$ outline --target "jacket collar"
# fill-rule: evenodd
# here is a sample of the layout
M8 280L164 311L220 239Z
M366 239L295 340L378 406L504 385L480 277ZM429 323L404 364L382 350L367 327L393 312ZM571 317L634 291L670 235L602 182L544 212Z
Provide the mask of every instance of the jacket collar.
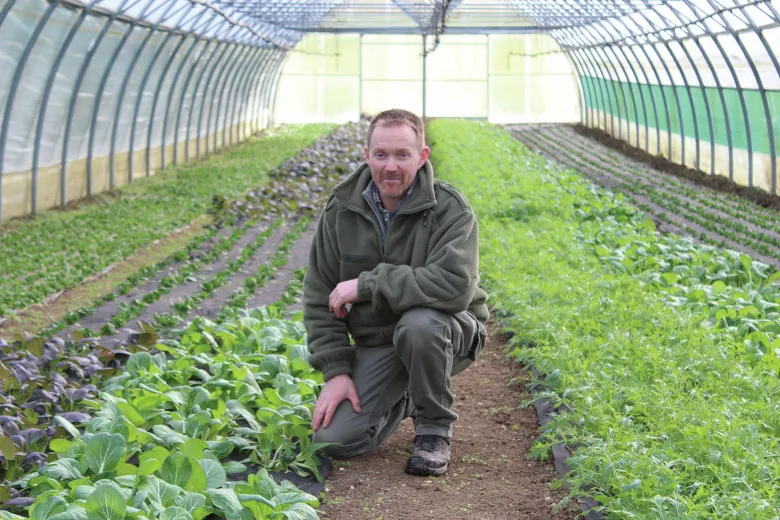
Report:
M370 168L364 162L355 172L335 187L333 191L334 197L354 211L370 214L371 210L362 193L372 179ZM434 174L432 165L430 161L426 161L424 165L418 170L416 184L411 196L405 202L397 214L406 214L426 210L436 205L436 199L434 193Z

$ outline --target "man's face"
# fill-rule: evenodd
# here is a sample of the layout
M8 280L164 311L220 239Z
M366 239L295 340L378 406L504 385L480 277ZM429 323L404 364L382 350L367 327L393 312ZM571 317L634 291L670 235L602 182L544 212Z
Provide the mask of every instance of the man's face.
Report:
M380 123L375 127L370 139L370 147L365 147L365 159L370 168L373 180L378 187L384 204L394 206L401 200L414 181L417 170L425 163L429 156L430 150L426 145L420 149L420 144L414 129L410 126L405 124L397 124L389 125Z

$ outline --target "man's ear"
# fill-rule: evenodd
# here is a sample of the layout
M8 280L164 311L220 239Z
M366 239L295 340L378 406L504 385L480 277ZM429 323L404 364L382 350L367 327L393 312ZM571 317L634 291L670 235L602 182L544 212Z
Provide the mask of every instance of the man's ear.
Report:
M365 161L368 162L369 158L369 150L367 146L365 146L364 149L364 153Z
M418 166L418 168L422 166L429 158L430 154L430 148L426 146L423 146L420 156L420 162Z

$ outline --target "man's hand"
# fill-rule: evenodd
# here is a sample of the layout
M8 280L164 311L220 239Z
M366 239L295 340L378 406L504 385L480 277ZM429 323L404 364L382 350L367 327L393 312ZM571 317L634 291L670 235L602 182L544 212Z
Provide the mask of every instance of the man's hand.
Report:
M348 313L346 306L349 303L354 303L358 301L358 279L351 280L339 283L329 296L329 310L335 312L338 318L345 318Z
M348 399L356 413L361 413L360 405L355 385L351 378L346 374L342 374L334 377L327 381L324 388L317 401L314 410L312 425L313 430L318 430L321 424L326 428L330 425L331 420L337 408L343 401Z

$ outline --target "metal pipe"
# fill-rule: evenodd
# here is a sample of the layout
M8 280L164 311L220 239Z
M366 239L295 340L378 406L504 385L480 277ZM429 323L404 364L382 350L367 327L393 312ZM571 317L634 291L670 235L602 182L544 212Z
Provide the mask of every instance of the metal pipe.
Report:
M422 39L422 119L425 120L426 118L426 113L427 105L426 101L427 63L427 59L426 44L427 36L423 34Z
M727 133L729 153L729 179L733 181L733 139L730 119L722 87L716 71L711 61L704 48L687 25L685 29L691 37L702 55L712 75L717 87L722 106ZM715 142L714 129L711 129L711 141L712 145L711 150L711 173L715 174ZM675 16L683 23L683 16L672 3L666 5ZM688 0L682 0L690 7L690 4ZM703 89L705 89L703 81L702 84Z
M561 40L566 41L565 35L558 36L555 34L551 33L553 37L559 45L573 66L577 73L582 90L582 96L585 104L582 109L581 122L588 127L594 127L592 115L592 111L588 106L588 102L592 106L596 106L593 90L593 87L586 89L586 82L589 78L583 66L572 49L568 49L563 46L569 47L568 43L561 44Z
M698 116L692 92L692 88L684 71L676 55L673 51L669 42L663 42L670 54L682 77L685 86L692 115L695 144L695 166L696 170L700 170L701 144L700 132L698 122ZM687 58L692 69L697 78L705 100L707 99L706 95L706 91L701 81L701 78L690 55L683 45L678 43L683 51L683 55ZM707 102L705 109L711 139L714 139L712 130L713 124L711 110ZM681 129L683 125L683 115L680 111L681 125ZM683 142L683 156L685 156L684 150L685 150Z
M579 61L587 73L588 80L591 86L591 97L593 102L593 106L596 107L597 112L591 116L591 120L595 117L595 121L592 121L594 128L600 128L601 114L604 119L603 129L607 132L606 115L606 100L603 91L603 86L585 53L580 51L579 47L575 47L570 51L573 57Z
M660 154L661 149L660 144L660 125L655 97L650 80L641 62L637 58L637 63L645 78L647 86L650 92L655 120L656 134L656 155ZM661 93L666 119L667 127L670 127L670 120L668 105L665 93L657 70L644 45L637 43L637 46L646 58L658 84ZM621 18L615 20L609 19L604 21L614 26L614 23L620 23L630 33L632 32L629 26ZM635 58L637 57L631 46L628 46ZM671 154L671 137L669 134L669 149ZM649 154L649 143L646 143L647 147L647 151ZM648 131L646 126L646 137Z
M2 218L2 190L5 154L6 145L8 136L8 131L16 94L21 78L24 69L32 50L49 19L59 3L53 1L46 10L30 36L17 63L10 85L3 115L2 125L0 127L0 221ZM37 175L32 180L32 210L33 214L37 213Z
M777 194L777 154L775 140L775 130L767 99L766 90L762 82L759 82L759 88L762 98L768 130L768 138L770 150L771 184L771 194ZM775 68L775 72L780 76L780 63L775 53L763 34L763 28L759 28L750 15L747 10L742 10L749 24L754 30L762 43ZM773 11L775 18L780 19L780 16L771 3L767 6ZM753 74L757 74L756 69Z
M268 117L264 118L263 127L266 128L271 126L273 116L270 110L272 91L271 85L283 65L285 61L286 54L280 50L272 63L268 73L264 79L262 85L261 98L261 103L260 108L262 113L267 111Z
M197 81L195 89L193 92L193 105L189 111L186 138L187 143L189 143L190 137L190 131L192 124L192 117L195 111L194 105L197 98L197 94L200 89L200 84L208 68L209 62L201 72ZM196 131L196 158L200 156L200 140L202 117L205 106L205 101L206 91L208 87L208 81L204 87L200 106L198 111L199 113ZM213 77L213 73L227 50L231 47L231 43L224 43L221 51L217 60L208 75L209 78ZM189 162L189 145L185 149L185 160ZM211 60L216 54L219 46L216 46L214 54L208 59Z
M208 107L208 115L206 119L205 148L205 155L209 155L210 122L215 98L217 94L219 82L223 73L227 68L236 52L242 46L238 43L235 43L225 59L220 58L219 62L215 66L214 70L221 66L215 76L213 71L207 81L204 89L203 102L199 116L199 120L198 131L200 132L203 114L207 105ZM212 80L215 80L212 92L211 101L207 103L206 101L208 94L209 88L212 84ZM198 135L198 142L200 142L200 135ZM198 149L198 158L200 156Z
M634 61L639 62L638 58L630 45L626 47L631 54L633 61L626 53L623 46L617 46L621 53L624 57L634 78L634 83L636 84L640 97L642 107L642 111L645 129L645 150L649 152L649 130L647 104L645 98L644 92L642 88L642 81L634 67ZM636 124L637 133L636 140L636 147L640 149L639 142L639 118L637 113ZM645 84L650 83L643 70L643 75ZM628 85L630 91L634 92L630 82ZM598 24L593 24L594 28L598 27ZM622 67L622 62L619 61ZM657 121L657 112L656 119Z
M243 76L239 82L237 95L231 109L230 122L231 128L236 127L236 142L241 142L246 136L242 131L242 126L246 117L243 117L246 98L246 90L261 62L264 52L264 47L257 47L257 50L251 61L249 66L245 68ZM231 146L233 143L232 136L233 134L231 129Z
M65 121L65 127L63 135L63 142L61 160L61 184L64 188L67 183L68 150L75 107L82 82L88 68L95 54L99 48L105 36L115 20L122 14L122 10L117 8L106 21L98 34L91 43L79 70L73 88ZM66 203L66 190L63 190L61 203L64 207ZM144 9L145 11L150 8L154 0L149 0Z
M152 148L153 128L154 120L156 116L157 106L159 99L159 95L166 76L170 66L181 48L185 43L187 36L182 34L181 39L170 55L162 70L155 92L149 118L149 123L147 127L146 161L147 169L147 176L150 176L151 152ZM165 170L165 136L163 131L161 139L161 161L160 170ZM165 110L167 116L167 106ZM190 50L195 46L193 45Z
M759 93L761 97L772 148L774 149L773 124L765 89L759 73L755 64L750 54L742 41L736 33L733 27L726 17L720 12L719 16L730 32L745 57L751 71L756 80ZM748 186L753 187L753 160L752 133L750 127L746 101L736 73L732 67L732 73L735 79L743 110L748 150ZM717 5L711 0L707 0L710 5L716 10L718 9ZM771 49L765 44L765 49L771 53ZM749 25L756 29L750 18ZM774 167L775 162L773 157L771 162ZM742 12L747 15L747 10ZM757 35L760 32L756 30Z
M179 81L180 75L194 50L201 41L197 38L193 38L193 44L186 52L178 66L172 80L167 99L168 100L163 120L162 136L161 140L162 162L162 168L165 168L165 152L168 123L170 112L170 108L173 103L176 88ZM190 74L187 75L187 80L184 84L179 102L180 108L186 93L186 89L192 72L195 68L195 65L209 46L210 41L203 45L203 50L190 68ZM173 162L177 165L176 149L176 137L174 137L174 144ZM176 124L178 128L179 121L177 116ZM177 113L179 115L180 109Z
M362 32L359 36L359 75L358 82L359 80L358 89L358 119L362 118L363 108L363 40L364 36Z
M162 52L175 33L172 31L167 33L163 40L158 46L148 64L139 87L132 119L131 124L129 151L129 169L130 173L129 180L132 180L133 163L133 159L135 148L135 136L140 109L141 104L143 100L144 91L153 69ZM150 155L147 149L145 170L147 178L151 175L150 160ZM176 28L177 30L184 22L180 21ZM150 113L150 119L154 117L154 113Z
M214 88L212 92L212 97L208 109L208 115L206 121L206 154L209 155L209 136L211 136L211 122L214 111L214 104L218 103L217 108L220 108L223 92L220 87L220 83L226 71L231 70L235 67L237 61L241 54L238 50L243 50L243 45L237 43L226 59L224 65L220 70L215 79ZM212 153L216 152L217 147L218 123L215 119L214 126L214 147ZM235 61L232 60L235 55ZM216 100L219 95L219 101Z
M225 111L223 119L222 138L222 147L227 146L227 140L226 136L228 127L227 116L230 106L231 95L237 78L245 69L246 62L256 52L256 48L249 47L245 47L237 58L235 63L225 80L225 88L223 88L219 98L217 110L215 118L215 150L217 149L217 145L219 130L219 121L223 98L225 101Z
M275 79L272 83L271 90L269 94L269 126L275 124L274 116L279 84L282 76L283 66L289 56L289 52L285 52L281 57L275 74Z
M580 111L580 124L586 125L587 115L588 113L585 98L585 89L582 75L573 58L569 52L564 52L564 55L569 63L570 66L576 76L576 80L575 80ZM556 43L562 50L562 48L556 39Z
M631 80L620 58L615 51L615 46L608 46L604 47L591 47L595 54L600 50L602 54L600 57L603 62L611 67L616 79L612 80L612 75L606 65L605 66L608 72L610 81L614 81L612 85L615 96L615 108L617 109L618 127L618 136L622 138L622 116L620 112L620 99L622 99L626 110L626 122L628 135L627 140L630 141L630 120L628 116L628 109L626 97L620 77L613 63L617 62L626 80L626 86L628 87L634 106L635 119L637 126L637 140L638 138L638 114L636 105L631 87ZM588 34L585 30L575 31L582 36L584 41L588 43L589 39L584 35ZM623 50L618 45L618 48L626 61L629 62L627 56ZM611 119L612 123L612 135L615 136L614 127L614 112ZM610 50L614 59L610 59L605 50ZM620 87L620 96L618 96L618 87Z
M153 126L156 113L156 109L163 83L169 69L176 57L180 48L184 43L187 37L194 35L201 30L208 30L217 17L213 16L202 21L200 25L194 23L191 29L182 35L182 39L171 54L161 74L155 93L150 114L149 123L147 131L147 144L146 151L147 177L150 172L151 155L153 131ZM193 44L184 56L172 81L168 99L168 105L165 109L161 139L161 170L165 170L165 145L169 107L178 80L179 74L198 41L198 37L194 37ZM186 24L182 19L175 29L182 27Z
M705 84L692 56L688 50L679 40L678 43L691 64L700 86L705 103L708 119L711 147L711 157L710 174L715 175L715 140L714 121ZM717 84L719 84L716 72L695 35L686 24L685 29L693 42L696 44ZM728 139L731 140L731 129L727 109L726 111L725 102L722 102ZM681 23L685 24L684 16L669 4L667 6L670 10Z
M590 48L585 52L592 52L595 56L595 62L602 74L606 71L606 77L604 77L604 87L607 93L609 93L609 83L611 83L611 89L614 94L614 111L610 102L610 113L611 132L613 136L615 135L614 126L614 121L617 115L618 127L618 135L622 135L622 121L623 119L620 108L620 100L623 99L625 107L625 95L620 77L614 64L616 61L626 78L626 82L630 85L630 80L621 60L617 55L614 48L610 47L594 47ZM582 38L582 41L588 42L590 35L584 31L572 30ZM607 50L611 51L613 59L607 54ZM630 124L628 117L626 117L626 125ZM620 95L618 95L618 87L620 90ZM627 105L626 107L626 113L628 113Z
M47 77L43 92L37 119L33 148L32 173L33 184L37 183L39 168L40 151L46 112L48 108L48 102L53 86L54 80L56 77L63 59L73 40L79 29L86 18L90 10L99 0L92 0L85 8L77 18L60 47ZM66 201L66 188L65 179L61 179L60 187L61 193L61 206L65 207ZM0 197L0 206L2 205L2 201Z
M649 46L653 49L667 76L675 99L676 107L680 123L682 164L685 165L685 133L681 105L678 92L670 70L661 54L656 46L648 41ZM659 85L663 96L667 120L667 131L668 147L670 160L673 159L672 130L669 108L664 91L664 86L654 66L652 67L658 79ZM654 25L650 19L644 11L635 7L634 10L640 16L650 25ZM684 74L678 65L678 69L684 77Z
M616 86L613 82L612 88L615 98L615 106L613 106L613 100L606 82L611 81L612 76L608 69L602 67L601 61L610 62L606 55L600 56L595 52L588 48L583 48L582 51L594 71L594 77L597 78L604 102L603 106L604 120L604 131L615 135L614 125L615 115L620 113ZM586 36L572 29L570 32L571 36L576 41L587 42ZM610 113L610 125L609 130L607 127L607 113ZM618 117L619 130L620 130L621 118ZM599 72L595 72L597 68Z
M154 33L154 29L150 29L147 35L136 50L126 70L118 95L112 123L112 127L109 154L109 172L111 185L113 186L115 179L115 163L116 141L120 116L124 101L124 96L128 87L132 72L140 56ZM135 26L131 24L122 41L127 41ZM145 13L153 4L155 0L151 0L144 9L140 16L142 17ZM132 182L132 168L129 168L128 175L128 183ZM165 17L174 4L173 1L163 15ZM125 43L120 42L120 49Z
M747 144L748 156L748 185L752 188L753 164L752 139L749 121L749 116L743 90L736 71L728 54L722 46L716 35L715 36L706 23L701 23L704 29L713 41L723 57L735 83L743 114L743 119ZM733 142L729 142L729 177L733 182ZM683 0L686 5L696 14L696 5L690 0ZM725 102L725 98L722 87L719 83L718 87L724 104L724 111L728 112ZM736 41L737 37L730 25L727 25L731 35Z
M275 65L280 52L273 50L269 55L268 61L261 74L258 80L258 83L254 92L253 109L257 123L258 130L261 130L265 128L265 122L261 115L263 110L263 106L264 86L268 76L271 72L271 68Z
M6 3L0 11L0 25L1 25L12 8L16 2L16 0L6 0Z
M256 131L256 122L254 108L255 93L257 89L257 85L266 65L270 58L272 52L268 47L264 47L260 58L255 69L245 87L243 107L242 110L243 125L244 129L243 132L244 136L253 135Z
M203 60L210 47L214 40L208 40L198 56L194 61L193 65L189 68L185 82L182 88L182 91L179 103L175 122L174 135L174 142L173 159L174 165L178 165L178 138L182 109L183 109L184 101L187 97L187 93L190 82L197 67ZM194 92L193 97L191 104L194 104ZM184 146L188 146L187 142Z
M88 143L87 171L88 185L88 194L92 193L92 162L94 151L93 149L99 111L102 105L102 96L111 71L116 60L137 25L134 20L130 25L112 54L109 64L104 71L97 91L93 108ZM113 151L116 149L114 143L110 143L109 148L109 168L110 188L114 189L115 183L115 178L113 165L114 159ZM121 103L118 102L115 114L117 118L121 110ZM172 8L174 4L172 1L169 7L163 14L164 18ZM129 81L129 75L125 75L125 81ZM151 3L145 7L151 7ZM115 121L114 126L119 122Z

